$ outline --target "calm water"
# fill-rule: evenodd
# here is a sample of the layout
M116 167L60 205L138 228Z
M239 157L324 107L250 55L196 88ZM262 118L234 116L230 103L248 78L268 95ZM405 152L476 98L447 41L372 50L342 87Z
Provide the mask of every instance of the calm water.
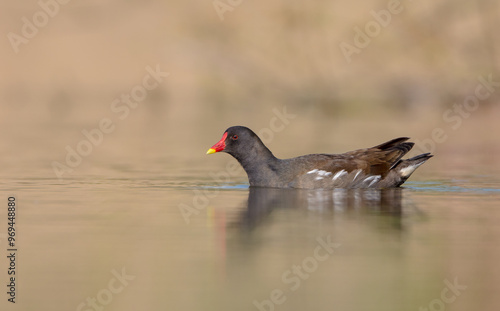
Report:
M17 309L24 310L351 310L498 310L498 294L500 290L500 186L498 152L490 142L478 143L475 138L441 145L434 158L417 170L403 188L389 191L316 191L265 189L249 189L246 176L227 154L205 155L206 149L219 140L223 130L218 126L207 127L205 132L189 127L151 120L131 119L105 138L74 170L58 179L51 166L54 160L65 164L65 146L75 147L82 139L81 128L89 129L94 123L72 125L26 124L16 127L14 118L8 127L15 130L0 132L0 159L2 166L0 181L0 246L2 253L0 278L4 288L0 304L3 310L8 303L5 291L7 280L7 198L15 195L17 204ZM277 134L269 145L276 155L284 157L312 152L337 152L375 144L394 136L392 127L381 129L382 134L359 141L363 135L353 132L343 140L313 134L326 132L328 122L309 127L298 118L286 130ZM315 138L296 143L297 137Z
M23 310L92 310L104 306L106 310L408 310L423 308L433 310L494 310L498 307L496 296L500 289L500 238L499 179L491 176L468 175L438 180L424 170L403 188L386 191L316 191L265 189L249 189L244 175L239 174L228 178L218 175L223 182L214 180L218 165L230 159L222 156L213 167L198 165L189 169L181 159L149 161L149 174L132 173L127 165L117 165L117 178L99 176L69 177L61 181L54 177L14 178L2 181L2 200L6 207L8 195L15 195L18 203L18 307ZM5 221L2 221L1 249L6 249ZM2 209L1 218L6 219L6 209ZM6 269L5 256L1 266Z
M0 310L99 311L212 311L313 311L500 310L500 125L498 44L494 1L479 1L477 6L405 0L393 7L393 1L276 1L216 1L230 5L222 21L211 0L195 6L186 1L81 1L62 6L63 1L3 1L1 23L4 27L0 88ZM227 154L205 156L206 150L219 140L225 128L242 124L264 134L269 147L280 158L312 153L339 152L376 145L402 135L434 148L434 157L416 171L404 188L387 191L301 191L248 188L246 176L233 167ZM389 16L391 24L380 28L380 33L348 60L336 46L357 41L355 27L368 28L391 7L405 8L403 13ZM8 278L8 197L16 198L16 305L7 302ZM67 166L68 147L87 154L58 178L53 168L54 162ZM12 35L32 33L13 49ZM98 127L106 130L102 138L91 134ZM127 94L143 99L125 104ZM45 10L53 12L46 21L39 20ZM100 143L89 146L89 135ZM481 85L490 92L478 96ZM148 80L153 69L156 82Z

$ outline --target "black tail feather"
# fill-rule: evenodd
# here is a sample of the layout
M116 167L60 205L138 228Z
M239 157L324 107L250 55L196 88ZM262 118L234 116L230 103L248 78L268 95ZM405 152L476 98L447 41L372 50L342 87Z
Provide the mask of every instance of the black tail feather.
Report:
M402 137L394 139L378 145L373 147L373 148L382 150L386 150L392 148L401 144L409 139L408 137ZM413 144L412 142L411 144Z
M423 160L425 161L432 157L433 157L433 155L429 153L425 153L416 156L406 160L409 161L414 161L421 162L418 160Z

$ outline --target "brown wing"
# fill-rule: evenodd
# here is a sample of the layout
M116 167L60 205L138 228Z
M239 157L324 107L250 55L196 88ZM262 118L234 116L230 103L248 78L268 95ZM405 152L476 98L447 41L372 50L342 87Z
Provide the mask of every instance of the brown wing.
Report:
M356 150L341 154L312 154L286 160L286 167L283 171L286 180L293 180L296 176L305 175L312 170L320 170L326 172L330 172L334 177L336 173L343 171L349 173L361 170L363 176L375 176L379 175L382 179L389 173L390 169L397 165L402 157L412 148L414 144L410 142L405 142L410 138L401 137L370 148Z
M414 143L407 142L408 138L401 137L370 148L356 150L341 154L313 154L286 160L287 167L284 171L285 180L294 187L307 188L326 188L330 187L353 188L361 188L378 187L381 181L390 186L397 185L402 180L398 174L393 172L393 168L402 166L398 164L406 162L400 159L413 147ZM385 177L395 175L391 180L386 181Z
M341 154L314 154L295 158L292 160L298 160L295 165L301 164L303 173L306 171L314 168L334 173L344 169L348 172L360 169L367 175L380 175L384 177L392 167L398 164L401 158L413 147L414 143L406 142L409 138L401 137L370 148L356 150Z
M405 142L410 138L404 137L400 137L370 148L357 150L346 153L342 155L348 157L358 165L357 169L361 169L368 175L381 175L383 179L393 167L398 164L401 158L410 151L414 144L411 142Z

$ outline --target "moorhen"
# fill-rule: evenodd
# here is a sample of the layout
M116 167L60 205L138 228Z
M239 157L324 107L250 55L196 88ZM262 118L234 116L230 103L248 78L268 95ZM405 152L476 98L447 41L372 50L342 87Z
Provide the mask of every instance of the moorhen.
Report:
M231 155L238 160L248 175L250 186L285 188L306 188L310 189L323 188L384 188L397 187L404 183L417 168L433 156L428 152L409 159L400 159L413 147L414 143L406 141L410 138L405 137L397 138L370 148L356 150L340 154L311 154L288 159L277 159L255 133L247 127L239 126L234 126L227 129L220 140L208 150L207 154L223 151Z

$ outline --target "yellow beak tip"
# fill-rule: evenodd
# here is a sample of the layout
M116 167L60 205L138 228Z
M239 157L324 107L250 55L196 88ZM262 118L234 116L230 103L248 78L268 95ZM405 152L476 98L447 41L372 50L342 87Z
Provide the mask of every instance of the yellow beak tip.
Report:
M208 154L206 155L216 153L216 150L212 148L208 149L209 150L205 153Z

